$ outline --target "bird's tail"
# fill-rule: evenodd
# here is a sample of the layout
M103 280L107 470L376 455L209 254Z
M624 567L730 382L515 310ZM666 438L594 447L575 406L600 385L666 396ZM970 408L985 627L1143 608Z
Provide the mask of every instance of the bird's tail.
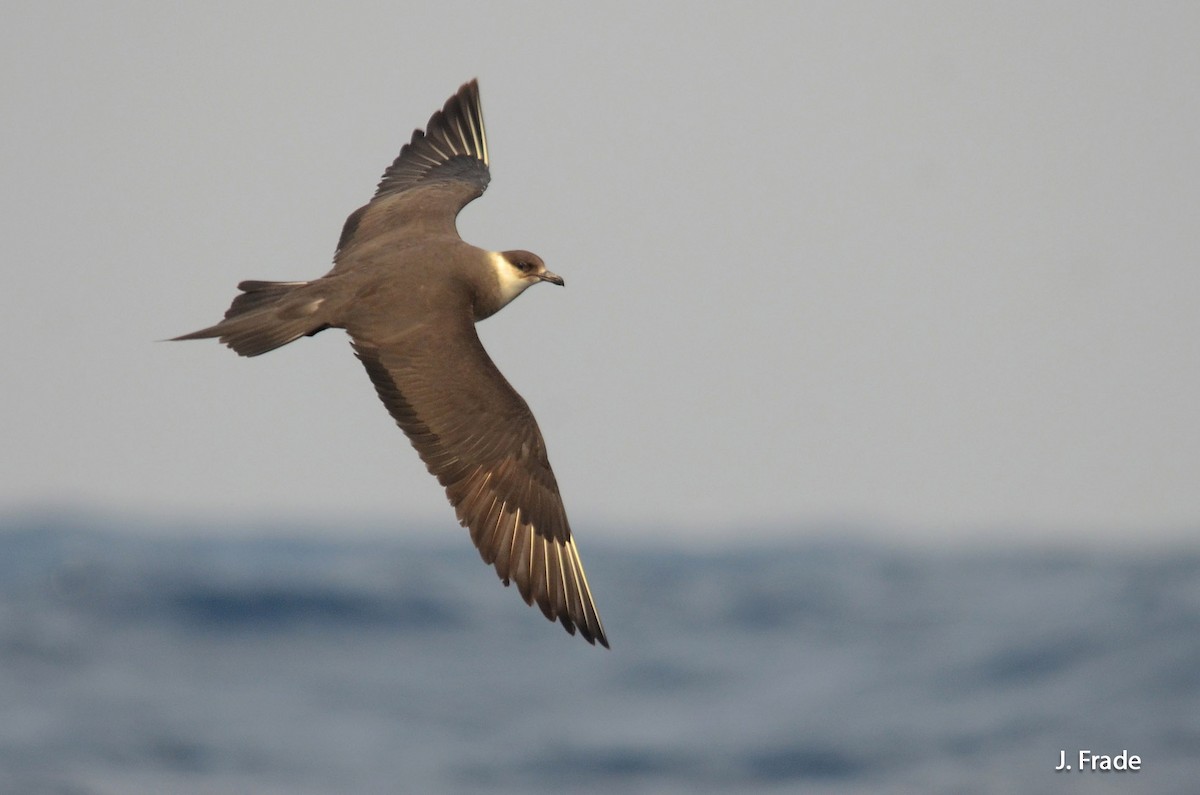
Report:
M216 338L242 356L256 356L282 346L304 336L310 336L329 327L328 312L322 310L325 300L318 292L308 289L314 282L289 282L243 281L237 287L243 292L234 299L223 320L216 325L174 338L173 340Z

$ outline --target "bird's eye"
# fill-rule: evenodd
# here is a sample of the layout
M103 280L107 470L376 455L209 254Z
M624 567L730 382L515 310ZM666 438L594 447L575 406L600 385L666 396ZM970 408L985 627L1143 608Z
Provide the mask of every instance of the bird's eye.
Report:
M520 261L516 263L516 266L521 272L526 273L533 269L533 263L526 261Z

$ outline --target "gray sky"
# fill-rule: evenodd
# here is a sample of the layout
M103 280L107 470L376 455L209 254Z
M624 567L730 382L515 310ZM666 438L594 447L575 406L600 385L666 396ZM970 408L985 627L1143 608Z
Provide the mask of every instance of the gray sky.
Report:
M1200 47L1200 7L1193 3L875 4L730 4L697 13L695 4L382 3L297 8L290 4L23 4L7 8L0 32L4 244L0 512L58 504L176 516L393 517L399 527L455 525L440 490L378 401L338 330L249 361L212 342L155 343L217 321L243 278L300 279L325 273L344 217L367 200L398 148L463 81L479 76L493 161L491 189L459 217L463 237L486 248L531 248L568 281L566 290L538 287L479 328L491 355L538 415L574 524L620 535L658 524L681 534L766 533L818 521L864 522L926 540L1006 533L1065 541L1130 533L1176 537L1200 526Z

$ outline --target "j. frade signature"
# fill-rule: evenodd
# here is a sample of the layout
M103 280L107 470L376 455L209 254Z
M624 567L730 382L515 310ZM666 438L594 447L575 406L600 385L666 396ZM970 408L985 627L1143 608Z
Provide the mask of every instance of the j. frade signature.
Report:
M1068 753L1064 748L1060 753L1058 765L1053 769L1057 772L1065 772L1074 770L1078 772L1140 772L1142 761L1139 755L1129 753L1127 749L1123 749L1120 753L1115 755L1097 754L1090 750L1078 750L1077 759L1072 759L1074 766L1068 762Z

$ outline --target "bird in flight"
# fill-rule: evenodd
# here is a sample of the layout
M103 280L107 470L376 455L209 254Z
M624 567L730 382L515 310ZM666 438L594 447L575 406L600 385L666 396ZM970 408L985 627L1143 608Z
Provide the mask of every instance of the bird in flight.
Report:
M502 375L482 345L473 325L499 311L527 288L541 282L565 284L538 256L525 250L490 251L465 243L456 231L456 217L465 205L483 194L490 180L488 149L476 80L461 87L412 137L385 172L371 201L346 218L329 273L312 281L244 281L221 323L174 339L216 338L242 356L256 356L331 327L345 329L381 400L445 492L485 562L494 566L505 585L514 582L527 605L536 603L546 617L593 644L610 645L596 609L540 430L527 404Z

